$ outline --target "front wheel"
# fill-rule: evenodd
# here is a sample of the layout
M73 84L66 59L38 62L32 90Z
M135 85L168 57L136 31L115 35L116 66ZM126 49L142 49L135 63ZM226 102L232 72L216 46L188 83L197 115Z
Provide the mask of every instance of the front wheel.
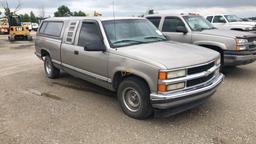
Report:
M118 89L118 99L122 109L124 112L124 113L133 118L138 119L145 119L149 117L152 113L153 112L152 107L150 103L150 91L146 83L142 80L136 77L129 77L122 81Z
M44 69L46 74L48 78L53 79L58 78L60 73L60 70L55 67L52 62L50 57L48 56L47 55L44 59Z

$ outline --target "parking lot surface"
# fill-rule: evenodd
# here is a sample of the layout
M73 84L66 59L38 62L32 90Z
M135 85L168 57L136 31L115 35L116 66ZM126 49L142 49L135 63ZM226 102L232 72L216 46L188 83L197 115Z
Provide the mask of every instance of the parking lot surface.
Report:
M171 143L176 144L180 143L211 144L256 144L256 138L256 63L241 67L225 69L226 80L219 88L213 97L205 104L197 108L169 118L153 118L142 121L133 119L128 117L121 111L114 93L84 81L63 73L59 79L53 80L47 79L43 70L43 63L34 54L34 46L33 42L21 41L9 43L6 35L0 35L0 144L54 144L105 143L132 143L137 144L146 143L160 144Z

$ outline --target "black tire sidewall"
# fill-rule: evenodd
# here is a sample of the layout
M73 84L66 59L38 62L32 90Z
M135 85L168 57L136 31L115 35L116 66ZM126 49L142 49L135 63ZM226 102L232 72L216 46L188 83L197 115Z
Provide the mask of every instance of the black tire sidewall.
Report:
M47 77L51 78L53 74L52 75L53 71L53 67L51 59L49 56L46 56L44 60L44 69L47 76ZM51 65L51 73L48 73L46 68L47 66L47 60Z
M57 78L59 76L60 70L54 67L54 66L50 57L51 56L45 56L44 63L44 69L46 74L48 78L53 79ZM51 66L51 73L48 73L46 69L47 65L46 67L47 63L46 64L47 60L50 64Z

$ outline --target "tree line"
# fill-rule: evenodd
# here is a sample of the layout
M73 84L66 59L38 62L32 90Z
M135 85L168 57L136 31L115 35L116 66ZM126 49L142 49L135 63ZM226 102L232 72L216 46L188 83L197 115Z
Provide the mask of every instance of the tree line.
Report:
M34 12L32 11L29 13L19 14L15 14L13 11L12 13L9 7L4 8L4 12L1 12L0 10L0 15L2 15L2 14L7 17L10 15L18 15L20 18L22 22L28 22L37 23L42 19L44 19L44 17L39 17L35 16ZM73 16L87 16L87 14L85 12L81 11L82 10L72 12L69 8L70 7L68 7L64 5L63 5L59 7L55 13L54 11L54 16L56 17Z

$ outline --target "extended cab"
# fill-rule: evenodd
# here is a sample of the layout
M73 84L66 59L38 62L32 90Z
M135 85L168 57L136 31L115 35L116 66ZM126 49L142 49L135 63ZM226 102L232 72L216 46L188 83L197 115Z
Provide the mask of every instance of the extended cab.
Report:
M216 27L220 29L229 30L245 31L252 32L256 32L256 22L250 21L252 22L246 21L244 21L240 18L235 15L219 14L217 15L206 16L206 19L210 22Z
M217 52L192 45L166 41L162 33L147 20L142 18L120 18L86 17L77 18L69 17L67 18L51 18L43 21L38 30L35 45L36 50L35 54L44 61L44 66L45 72L48 78L58 78L61 69L72 75L108 89L117 92L118 99L122 109L125 113L131 117L141 119L146 118L158 110L165 112L169 109L172 109L172 114L184 111L200 104L216 92L217 87L223 80L224 76L219 72L220 64L220 56Z
M166 15L152 15L145 17L149 20L158 28L164 33L166 37L170 40L202 46L207 48L212 49L220 53L222 57L222 62L223 66L235 66L247 64L254 62L256 59L256 34L251 33L247 32L234 31L230 30L221 30L217 29L210 23L206 19L199 15L195 14L170 14Z

